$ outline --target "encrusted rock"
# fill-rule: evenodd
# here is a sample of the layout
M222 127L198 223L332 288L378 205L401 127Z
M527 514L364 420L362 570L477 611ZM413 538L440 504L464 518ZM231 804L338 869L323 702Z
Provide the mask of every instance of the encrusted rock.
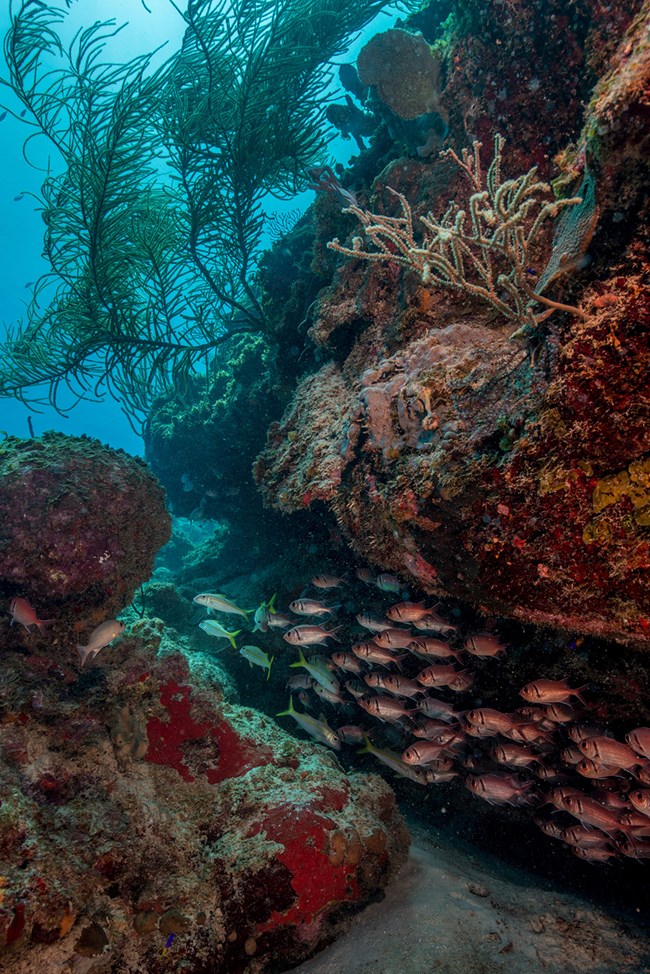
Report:
M67 620L80 632L120 612L131 600L136 587L150 576L156 551L169 539L170 523L161 487L142 461L84 436L79 438L48 432L38 439L20 440L11 437L4 441L0 453L0 593L7 601L15 595L28 599L42 618L55 619L55 635L62 631Z

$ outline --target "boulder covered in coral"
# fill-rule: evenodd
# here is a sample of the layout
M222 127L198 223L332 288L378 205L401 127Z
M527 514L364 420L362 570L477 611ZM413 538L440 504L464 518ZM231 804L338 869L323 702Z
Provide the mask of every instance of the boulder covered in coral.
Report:
M631 2L610 13L607 32L594 11L568 33L586 47L570 49L581 65L587 49L602 75L581 129L580 106L573 89L562 93L545 135L544 114L535 113L534 142L547 147L543 155L528 146L534 131L528 109L539 93L541 75L518 87L503 82L503 92L470 95L458 78L492 78L499 66L526 60L530 35L515 28L532 10L493 3L481 6L452 39L446 95L459 103L451 116L452 146L467 143L479 109L494 127L482 146L481 165L489 187L497 179L552 179L551 151L578 142L559 157L557 191L582 203L548 202L565 208L554 232L527 236L524 256L513 248L491 294L486 297L495 262L478 284L472 276L485 258L488 231L474 249L469 229L462 240L462 256L450 256L449 241L462 235L463 219L495 221L485 192L471 195L466 178L481 180L469 157L448 153L431 163L402 159L385 166L369 189L372 211L355 210L360 220L346 246L333 244L345 256L332 285L321 293L310 335L331 360L302 380L281 422L273 425L254 471L267 504L285 512L302 510L317 500L327 503L357 555L430 593L463 599L482 611L540 625L591 634L638 647L650 646L650 448L648 387L650 316L646 285L649 266L647 184L648 111L643 92L650 72L649 46L639 34L649 7ZM515 330L501 306L517 268L530 322ZM503 156L487 166L500 130L511 137ZM555 17L557 3L536 4L537 16ZM633 146L626 152L611 149L627 141L634 120ZM441 230L428 252L421 216L428 220L430 241ZM502 37L498 47L484 45L482 35ZM435 224L445 212L456 225Z
M79 438L50 432L37 439L21 440L9 436L0 448L0 594L8 601L15 597L26 599L41 618L54 619L54 635L68 636L71 628L79 634L121 610L130 603L136 588L150 577L155 555L170 537L170 517L166 510L164 492L143 461L83 436ZM17 625L13 634L17 640L22 635Z
M233 974L283 969L302 960L333 937L346 917L380 891L405 858L409 839L390 789L378 775L344 774L332 753L310 741L293 739L267 718L251 710L223 702L218 686L205 684L179 653L156 657L156 626L136 624L142 638L125 639L76 679L64 680L28 665L23 655L7 652L2 655L0 682L0 949L4 974L32 974L46 970L123 970L133 974L156 974L181 968L191 974Z

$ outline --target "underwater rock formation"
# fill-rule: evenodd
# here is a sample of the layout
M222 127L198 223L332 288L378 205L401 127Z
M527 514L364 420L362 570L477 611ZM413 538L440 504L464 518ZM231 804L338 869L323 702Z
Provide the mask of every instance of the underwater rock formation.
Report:
M0 448L0 592L7 600L15 596L27 599L42 616L52 617L56 636L59 623L69 622L79 632L121 611L130 602L137 587L150 576L157 551L170 537L170 521L161 487L142 461L84 436L79 438L48 432L37 440L6 439Z
M180 654L156 659L154 648L132 638L123 663L97 664L67 682L27 666L21 654L3 652L0 679L0 948L5 974L32 974L39 971L115 969L154 974L182 961L187 971L237 974L252 965L259 972L298 963L334 936L348 907L358 907L381 889L406 857L409 839L389 788L377 775L343 774L332 754L310 742L294 740L260 714L219 700L219 687L199 685Z
M580 106L575 87L557 88L563 68L552 61L545 66L560 102L552 116L532 110L540 83L504 83L497 114L489 96L491 75L522 63L529 52L528 36L519 26L532 14L527 5L491 4L477 8L455 40L444 93L456 144L464 144L468 131L492 129L481 154L487 169L495 130L508 133L514 150L504 152L504 178L513 178L539 163L538 179L552 176L549 152L580 138L580 147L558 159L564 194L582 197L584 204L564 210L553 241L542 235L527 257L530 269L554 300L578 306L573 316L557 312L529 335L527 343L513 340L508 321L466 287L454 290L429 284L390 261L390 252L368 261L351 257L341 264L332 285L321 293L310 336L332 359L302 381L280 424L274 424L254 470L266 503L284 511L300 510L317 500L327 502L356 554L433 594L458 597L485 611L527 622L596 635L636 646L647 646L650 623L650 455L648 386L650 313L647 297L648 147L650 129L643 92L650 73L650 54L640 31L646 15L634 20L639 3L612 12L605 32L602 11L584 10L584 20L563 26L563 42L585 73L586 59L602 73L580 135ZM445 213L449 199L466 206L462 174L443 158L431 164L401 159L384 168L372 185L372 211L392 218L402 215L388 187L404 195L412 208L416 235L419 215ZM487 87L471 101L458 79L480 76ZM535 5L542 20L557 16L557 3ZM553 37L535 28L551 47L558 42L557 23Z

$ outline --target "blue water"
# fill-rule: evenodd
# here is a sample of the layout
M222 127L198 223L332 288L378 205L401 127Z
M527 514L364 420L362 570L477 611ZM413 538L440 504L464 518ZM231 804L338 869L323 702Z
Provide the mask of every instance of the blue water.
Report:
M2 145L0 192L0 342L5 336L7 327L24 317L29 297L29 286L49 269L42 255L43 226L37 200L45 168L49 161L56 169L57 159L49 155L50 147L41 140L30 147L29 158L41 171L28 164L23 155L23 141L29 133L28 127L8 114L0 124L0 141ZM39 413L12 398L0 398L0 431L20 437L29 437L29 416L36 436L50 429L73 435L87 434L134 454L143 454L143 443L116 402L108 396L99 401L85 400L64 416L45 404ZM168 57L182 40L183 25L178 14L167 0L151 0L148 4L151 14L136 0L87 0L71 11L68 22L71 30L110 18L127 25L110 51L114 60L125 60L165 44L159 58ZM396 13L388 7L354 42L341 61L354 60L360 48L372 34L391 26ZM267 213L306 209L315 195L310 190L284 204L270 198ZM355 145L336 136L331 143L332 160L347 163ZM0 90L0 104L22 110L7 88ZM0 12L0 31L3 37L10 25L9 11L4 7ZM335 82L333 91L340 90Z

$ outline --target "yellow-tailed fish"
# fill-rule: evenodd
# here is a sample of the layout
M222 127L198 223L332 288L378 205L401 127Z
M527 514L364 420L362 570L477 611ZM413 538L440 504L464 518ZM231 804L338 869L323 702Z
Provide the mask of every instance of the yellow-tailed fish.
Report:
M242 630L230 631L226 630L222 625L215 620L211 619L206 619L198 625L207 634L216 638L223 638L228 639L234 650L236 647L235 638Z
M315 719L308 714L299 712L294 709L292 696L290 697L289 706L287 710L278 713L277 716L292 716L297 723L311 736L316 740L333 748L339 750L341 746L341 742L337 735L329 726L325 720Z
M202 593L195 596L193 601L208 608L213 611L239 615L246 619L252 610L245 610L240 608L224 595L215 593Z
M239 649L240 655L248 661L250 665L257 665L267 670L267 682L270 676L270 671L274 656L270 657L260 648L254 645L245 645Z
M401 755L396 752L375 747L367 736L364 739L364 747L358 750L356 754L361 754L370 753L392 770L397 774L422 784L421 778L415 770L403 761Z
M319 684L331 693L338 693L340 686L339 682L321 659L306 660L300 647L298 661L290 664L290 668L300 667L304 667Z

